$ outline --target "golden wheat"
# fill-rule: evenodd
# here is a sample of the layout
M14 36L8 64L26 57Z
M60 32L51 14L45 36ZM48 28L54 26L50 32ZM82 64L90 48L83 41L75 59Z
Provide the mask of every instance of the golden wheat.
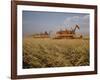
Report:
M85 66L89 65L89 40L77 39L54 39L44 38L46 39L36 38L28 37L23 39L23 68L36 68L51 67L58 67L73 66Z

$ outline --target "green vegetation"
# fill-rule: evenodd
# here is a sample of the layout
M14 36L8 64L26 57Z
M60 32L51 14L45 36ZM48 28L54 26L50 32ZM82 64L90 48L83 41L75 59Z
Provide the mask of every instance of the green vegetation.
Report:
M86 40L82 39L54 39L44 38L46 39L36 38L28 37L23 39L23 68L37 68L52 67L58 67L73 66L85 66L89 65L89 41L87 38Z

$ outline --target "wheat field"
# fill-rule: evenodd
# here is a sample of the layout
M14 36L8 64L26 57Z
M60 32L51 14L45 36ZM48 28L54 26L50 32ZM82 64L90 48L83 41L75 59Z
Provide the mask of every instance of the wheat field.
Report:
M89 39L62 39L53 39L47 38L43 39L39 38L25 37L27 38L23 38L23 68L39 68L54 67L62 67L69 66L67 67L72 66L88 66L89 64Z

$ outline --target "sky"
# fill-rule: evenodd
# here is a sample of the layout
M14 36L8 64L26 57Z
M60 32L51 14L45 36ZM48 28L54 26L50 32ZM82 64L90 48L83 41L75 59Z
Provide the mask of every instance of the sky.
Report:
M33 34L45 32L45 31L54 33L55 32L59 31L60 30L69 29L70 31L72 27L73 30L75 26L77 23L80 27L80 30L77 29L76 31L77 33L81 33L83 35L89 35L89 25L90 27L89 23L90 15L85 13L70 13L64 12L66 13L62 12L45 12L41 11L43 12L35 11L23 11L22 16L22 22L23 36L31 35Z

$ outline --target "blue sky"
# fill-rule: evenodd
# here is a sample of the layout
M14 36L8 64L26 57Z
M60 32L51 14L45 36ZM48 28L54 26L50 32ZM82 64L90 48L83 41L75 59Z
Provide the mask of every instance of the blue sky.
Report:
M23 36L30 35L43 32L46 31L50 32L49 31L55 32L60 30L69 29L70 31L71 27L73 29L77 23L80 27L80 30L75 31L84 35L88 35L89 33L89 18L90 18L89 14L77 13L69 13L65 12L67 13L59 12L44 12L28 11L23 11L22 16L22 20L23 32Z

